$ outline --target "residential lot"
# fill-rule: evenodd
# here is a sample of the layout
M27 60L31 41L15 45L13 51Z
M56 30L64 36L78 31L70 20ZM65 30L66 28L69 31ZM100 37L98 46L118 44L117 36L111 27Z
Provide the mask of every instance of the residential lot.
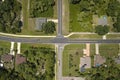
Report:
M78 77L85 76L88 71L89 73L89 69L90 71L92 67L97 65L97 63L102 64L107 60L109 59L107 58L115 58L113 57L118 56L119 50L119 45L117 44L98 44L98 48L96 48L96 44L90 44L89 49L87 49L87 44L72 44L70 45L66 45L63 52L63 76L66 77L70 76L73 77L77 76ZM86 72L80 72L80 63L81 65L80 61L84 59L80 59L80 57L85 58L85 48L89 53L91 55L87 55L89 56L91 60L91 68L88 68L87 70L86 68ZM86 64L89 64L89 60ZM87 56L86 59L87 61ZM98 50L98 54L97 52ZM95 56L96 54L96 58ZM84 62L83 64L85 64Z
M31 35L56 35L56 31L54 34L46 34L40 31L35 29L37 24L36 23L36 18L43 18L56 19L57 17L57 0L55 0L55 5L53 7L49 7L48 10L45 11L41 13L39 12L39 15L37 15L38 13L35 11L34 15L36 13L36 16L31 17L31 14L33 14L33 8L35 8L35 5L38 4L40 6L42 4L38 3L40 4L36 3L37 4L33 3L37 1L33 0L23 0L21 1L22 3L22 15L23 23L22 32L20 33L16 33L18 34L22 35L20 34Z

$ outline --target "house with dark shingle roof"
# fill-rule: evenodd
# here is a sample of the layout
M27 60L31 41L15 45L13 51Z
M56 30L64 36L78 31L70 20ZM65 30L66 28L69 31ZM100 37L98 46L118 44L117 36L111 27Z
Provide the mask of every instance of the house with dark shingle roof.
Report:
M16 54L15 64L16 63L18 65L26 62L26 58L23 56L19 54Z
M1 57L1 62L3 63L8 62L12 62L14 59L15 57L15 63L18 65L26 62L27 61L26 58L27 57L25 57L20 54L16 54L16 56L14 56L10 54L3 54Z
M1 55L1 62L4 62L2 63L7 62L12 62L13 58L13 55L8 54L5 54Z

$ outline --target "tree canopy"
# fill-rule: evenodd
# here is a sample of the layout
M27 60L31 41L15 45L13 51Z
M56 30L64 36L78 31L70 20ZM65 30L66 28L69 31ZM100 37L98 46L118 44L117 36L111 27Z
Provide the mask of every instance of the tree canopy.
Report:
M46 34L50 34L54 33L55 30L56 32L55 23L51 21L47 21L49 22L43 24L42 27L42 32L43 30Z
M53 49L52 48L40 47L36 47L32 46L25 50L23 56L25 56L27 58L27 62L22 64L16 65L14 69L2 68L0 66L0 80L53 80L54 76L54 72L55 58L55 53Z
M70 3L74 4L78 4L81 0L70 0Z
M40 17L40 13L43 13L47 11L55 5L55 1L53 0L30 0L30 5L31 3L30 8L30 17Z
M20 18L22 6L21 3L20 3L16 0L5 0L5 1L0 3L0 31L9 33L13 33L20 32L21 27L20 27L19 23L20 25L19 21L20 23Z
M108 33L109 31L109 27L105 25L104 26L100 25L99 25L95 27L95 33L97 33L99 35L104 35Z
M113 26L115 30L115 31L120 32L120 15L117 16L117 20L113 25Z
M105 64L102 65L98 67L93 68L90 70L89 77L87 80L119 80L120 70L117 65L114 61L113 59L109 58L108 58Z
M31 80L29 79L34 80L53 80L54 75L54 71L55 57L55 53L51 48L39 47L30 47L29 49L24 52L24 56L28 57L27 58L27 63L22 64L18 66L16 67L18 68L16 68L19 73L22 73L22 75L25 79L26 80Z

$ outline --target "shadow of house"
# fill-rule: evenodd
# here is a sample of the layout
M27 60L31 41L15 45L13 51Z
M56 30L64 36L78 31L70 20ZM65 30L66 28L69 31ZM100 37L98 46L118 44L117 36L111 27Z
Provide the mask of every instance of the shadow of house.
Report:
M35 30L40 31L41 31L42 27L42 23L43 24L47 22L47 18L36 18L36 20L35 24L36 24Z
M94 57L94 66L97 67L101 65L106 62L106 59L99 54L96 54Z

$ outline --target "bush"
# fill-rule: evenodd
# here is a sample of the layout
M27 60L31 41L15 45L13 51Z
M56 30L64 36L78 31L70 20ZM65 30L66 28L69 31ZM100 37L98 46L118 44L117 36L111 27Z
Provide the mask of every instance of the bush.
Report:
M104 35L108 33L109 31L109 27L107 25L101 26L103 25L99 25L95 27L95 33L97 33L99 35Z

